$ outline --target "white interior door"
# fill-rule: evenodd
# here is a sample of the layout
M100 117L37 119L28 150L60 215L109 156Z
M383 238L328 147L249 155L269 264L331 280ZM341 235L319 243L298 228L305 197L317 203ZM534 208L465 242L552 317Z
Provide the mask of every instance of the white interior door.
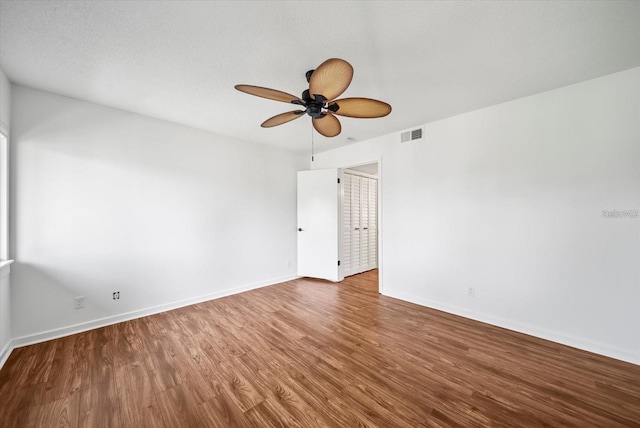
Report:
M298 225L298 275L326 279L332 281L340 281L338 259L339 261L339 198L338 169L321 169L323 170L298 171L297 205Z

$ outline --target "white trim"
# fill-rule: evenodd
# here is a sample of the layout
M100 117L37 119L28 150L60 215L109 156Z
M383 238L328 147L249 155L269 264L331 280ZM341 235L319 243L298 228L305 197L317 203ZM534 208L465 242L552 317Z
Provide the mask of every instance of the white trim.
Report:
M54 329L12 339L7 345L0 356L0 369L13 349L42 342L67 336L115 324L126 321L160 313L199 303L241 293L252 290L285 282L301 278L295 274L282 277L276 278L267 281L259 282L182 300L122 314L102 318L73 325Z
M348 174L358 176L375 179L377 180L378 179L378 175L377 174L375 175L366 173L348 168L346 168L341 170L343 174Z
M0 208L0 260L5 260L9 259L9 239L10 193L10 153L9 136L3 132L0 132Z
M455 315L507 329L582 350L638 365L640 365L640 356L631 351L593 342L567 335L499 318L457 307L448 305L433 301L416 297L398 290L385 290L383 295Z
M0 276L3 277L9 274L10 272L10 265L15 261L13 260L3 260L5 261L0 261Z
M377 174L370 174L348 168L340 168L339 173L341 181L340 189L339 230L339 259L342 260L345 258L344 247L344 202L344 193L345 175L365 178L377 181L376 182L376 255L376 262L368 265L364 267L360 266L355 272L350 269L346 271L342 265L340 268L340 281L342 281L345 277L365 272L379 267L379 230L380 222L378 217L379 213L380 182ZM376 163L376 166L380 164L376 162L372 162L367 164Z
M383 184L383 156L381 155L377 158L378 168L377 204L378 208L377 216L378 248L378 291L381 295L384 289L383 284L383 251L384 247L383 242L383 221L382 208L384 203L382 190Z
M9 339L2 349L0 351L0 369L1 369L11 352L14 348L12 339ZM10 276L10 266L13 262L13 260L7 260L3 261L0 261L0 278L4 278ZM5 305L10 309L10 301ZM6 287L11 287L8 283Z
M9 340L2 350L0 352L0 371L13 350L17 346L14 346L13 340Z

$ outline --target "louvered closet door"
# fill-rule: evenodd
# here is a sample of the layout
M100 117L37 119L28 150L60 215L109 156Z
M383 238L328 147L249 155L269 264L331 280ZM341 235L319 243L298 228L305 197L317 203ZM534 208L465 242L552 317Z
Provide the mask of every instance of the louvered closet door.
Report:
M341 264L343 277L363 272L377 267L377 179L344 173L343 178L343 252Z
M361 241L360 237L361 219L361 187L362 177L352 175L351 178L351 272L352 274L361 272Z
M352 244L352 213L351 209L352 187L352 175L347 174L343 174L342 180L343 188L343 244L341 262L343 276L347 276L351 274L352 268L351 258Z
M377 238L377 199L378 191L377 186L379 181L375 179L370 179L368 189L369 196L368 197L369 211L368 248L368 270L371 269L377 268L378 264L378 258L377 251L378 247Z
M369 248L368 242L369 238L369 185L371 180L365 177L361 177L360 194L360 227L361 225L360 234L360 263L359 270L362 271L368 270Z

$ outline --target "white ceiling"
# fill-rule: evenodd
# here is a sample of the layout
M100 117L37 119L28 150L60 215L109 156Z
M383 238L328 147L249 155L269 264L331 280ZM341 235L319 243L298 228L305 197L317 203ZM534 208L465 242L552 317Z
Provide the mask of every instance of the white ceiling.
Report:
M310 149L311 123L308 117L267 130L258 125L270 116L293 109L286 104L242 94L232 87L240 83L264 86L299 95L307 86L304 74L329 57L343 58L353 65L355 72L351 86L342 96L362 96L383 100L394 106L391 114L383 119L342 119L343 133L333 139L314 136L317 152L348 143L346 137L363 140L476 109L634 67L640 66L640 1L534 1L446 2L355 1L351 2L234 1L0 1L0 65L12 82L199 128L241 139L302 151Z

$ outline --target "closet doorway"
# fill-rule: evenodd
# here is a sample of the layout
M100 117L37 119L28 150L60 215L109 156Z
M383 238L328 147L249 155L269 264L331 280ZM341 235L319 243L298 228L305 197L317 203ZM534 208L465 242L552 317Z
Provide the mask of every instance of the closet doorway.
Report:
M341 277L346 277L378 268L379 251L378 220L379 179L378 162L354 167L340 169L341 189L341 261Z

